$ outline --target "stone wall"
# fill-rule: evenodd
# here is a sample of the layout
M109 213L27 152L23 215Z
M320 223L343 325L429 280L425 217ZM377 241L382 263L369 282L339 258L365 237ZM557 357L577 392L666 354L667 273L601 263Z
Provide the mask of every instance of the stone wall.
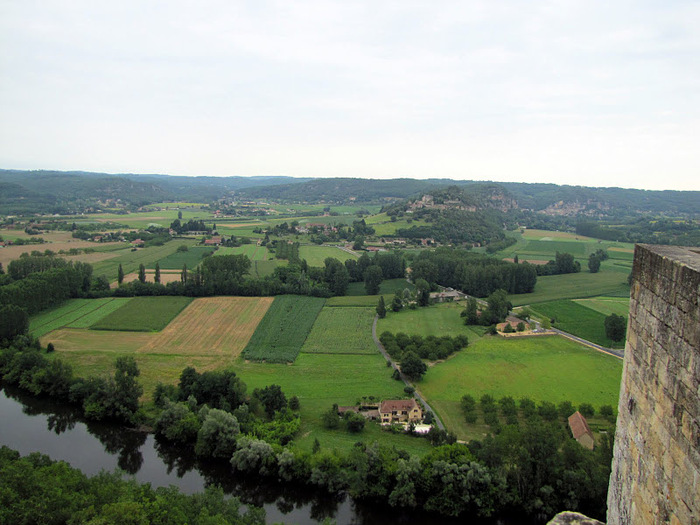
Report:
M608 502L608 525L660 524L665 523L688 525L700 524L700 250L665 246L638 245L635 250L629 321Z

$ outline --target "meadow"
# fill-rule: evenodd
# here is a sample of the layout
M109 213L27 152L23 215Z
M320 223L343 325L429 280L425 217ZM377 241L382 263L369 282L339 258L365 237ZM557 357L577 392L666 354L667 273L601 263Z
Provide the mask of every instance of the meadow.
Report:
M530 309L534 312L554 320L553 326L564 331L606 347L624 348L625 340L613 343L605 334L604 322L606 315L577 302L569 300L562 300L544 303L539 303Z
M462 439L479 439L484 437L479 431L479 427L470 427L465 421L460 405L462 395L469 394L478 399L486 393L496 398L511 396L517 400L526 396L536 401L548 401L557 403L568 400L575 404L589 403L596 407L603 405L617 406L622 369L622 360L558 336L543 336L527 338L507 339L496 337L486 337L453 356L446 361L430 368L418 387L449 429Z
M262 261L267 260L269 256L267 247L263 246L259 246L256 244L244 244L237 247L221 247L215 252L215 256L230 255L245 255L252 261Z
M129 331L158 331L164 328L191 302L193 298L176 296L162 296L160 297L136 297L113 312L101 319L90 327L93 329L98 330Z
M413 310L405 308L398 312L388 311L386 317L378 321L376 333L380 334L386 330L395 334L402 332L408 335L420 335L424 337L431 335L438 337L444 335L454 336L461 335L466 335L471 343L481 338L483 331L482 327L470 326L465 326L460 313L464 308L464 304L454 302L438 304Z
M243 352L243 357L248 360L263 361L270 363L278 363L293 362L296 358L324 304L324 299L302 296L285 295L276 297L255 331Z
M29 328L30 333L35 337L41 337L50 332L64 327L77 328L87 328L131 301L131 298L113 298L109 297L98 299L71 299L57 307L42 312L31 317Z
M306 260L309 266L316 267L324 267L324 262L326 258L334 258L343 262L348 259L356 258L357 256L333 246L302 245L299 249L299 257Z
M342 354L376 354L378 350L372 338L372 326L375 313L374 308L334 308L324 307L319 314L307 339L301 349L301 353Z
M93 275L98 276L103 275L112 282L117 280L118 267L120 263L125 274L133 273L137 272L140 264L152 268L155 266L155 262L165 259L172 254L176 253L179 246L186 245L190 249L197 245L198 240L192 239L187 239L179 238L167 242L161 246L153 246L142 248L132 251L131 247L125 246L123 250L119 250L116 256L107 260L98 262L93 265Z
M629 297L624 298L618 297L594 297L596 298L582 299L575 299L574 302L601 313L607 316L613 313L623 316L627 318L629 315Z
M415 287L413 283L409 282L405 279L401 278L391 279L383 280L380 286L379 295L392 295L398 290L402 291L407 288L412 291ZM366 291L364 282L354 282L349 284L346 296L362 296L366 295ZM378 296L376 296L376 301L378 301Z
M181 270L186 263L188 269L193 269L202 262L203 258L214 252L214 247L192 246L186 251L177 251L157 261L151 261L146 267L150 269L154 269L157 262L161 270L165 270L169 269L176 270Z
M614 266L609 261L605 261L599 272L594 274L584 270L579 273L538 277L534 292L525 294L510 295L509 299L514 306L519 306L556 300L582 298L600 296L629 297L629 287L627 283L628 269Z

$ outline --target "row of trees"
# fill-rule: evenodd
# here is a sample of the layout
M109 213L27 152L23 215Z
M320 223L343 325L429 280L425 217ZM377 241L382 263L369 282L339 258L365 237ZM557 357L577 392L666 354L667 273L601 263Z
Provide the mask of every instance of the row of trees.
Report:
M561 253L557 251L555 255L555 259L547 262L547 264L536 266L537 275L539 276L564 274L580 272L581 266L579 262L575 260L574 255L567 253Z

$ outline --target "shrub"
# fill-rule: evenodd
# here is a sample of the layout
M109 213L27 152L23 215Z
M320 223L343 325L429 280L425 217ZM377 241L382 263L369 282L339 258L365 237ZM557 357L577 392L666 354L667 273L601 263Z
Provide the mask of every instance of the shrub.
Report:
M579 408L580 413L584 416L586 417L590 417L594 416L595 412L594 408L591 404L587 403L582 403Z

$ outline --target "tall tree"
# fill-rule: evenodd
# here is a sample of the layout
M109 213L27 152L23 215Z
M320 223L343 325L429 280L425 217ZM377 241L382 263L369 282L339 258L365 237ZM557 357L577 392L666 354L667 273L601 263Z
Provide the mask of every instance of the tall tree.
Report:
M181 273L181 282L184 284L188 283L187 282L187 267L186 262L183 266Z
M124 272L121 263L120 263L118 267L118 284L121 285L124 279Z
M469 297L466 304L465 313L464 318L465 316L464 325L471 325L478 324L479 319L477 309L477 302L475 298Z
M427 367L417 354L411 351L408 351L403 354L401 361L401 371L410 378L415 380L420 379L427 370Z
M155 269L155 273L154 280L156 283L160 283L161 281L161 276L160 267L158 262L156 262Z
M588 266L591 273L597 273L600 269L601 264L601 260L600 257L595 254L591 254L589 257Z
M403 301L402 294L400 290L397 290L392 301L391 307L392 311L396 312L400 311L403 307Z
M146 281L145 265L141 264L139 266L138 276L138 280L142 283L145 283Z
M376 306L376 311L379 318L382 319L386 317L386 307L385 303L384 298L383 296L380 296L377 307Z
M420 306L428 306L430 303L430 284L424 279L420 278L415 280L415 284L417 291L417 301Z
M626 321L625 317L613 313L606 317L604 323L606 334L607 337L613 341L619 342L625 337L626 325Z
M380 286L383 279L383 273L381 267L376 265L372 265L366 270L364 276L366 294L371 295L375 295L379 293Z

